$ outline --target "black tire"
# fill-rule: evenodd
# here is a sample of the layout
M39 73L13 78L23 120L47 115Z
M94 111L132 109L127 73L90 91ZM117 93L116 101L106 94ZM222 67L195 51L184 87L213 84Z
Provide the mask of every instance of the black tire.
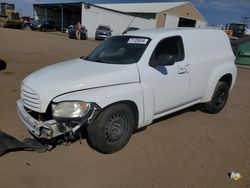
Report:
M95 121L89 125L87 129L88 135L87 139L91 147L92 147L98 151L107 154L113 153L122 149L128 142L131 136L134 129L135 121L134 115L132 111L128 105L124 104L116 104L106 109L98 115Z
M229 92L229 87L227 83L223 82L218 82L214 91L213 96L210 102L204 104L204 111L208 113L214 114L219 112L223 109L226 104L228 98Z

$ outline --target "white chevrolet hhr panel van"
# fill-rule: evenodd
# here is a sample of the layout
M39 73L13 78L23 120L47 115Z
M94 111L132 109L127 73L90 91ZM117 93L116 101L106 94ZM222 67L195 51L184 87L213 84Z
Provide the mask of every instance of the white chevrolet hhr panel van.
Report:
M66 140L78 135L82 129L86 127L90 145L97 150L104 153L111 153L119 150L127 144L134 130L150 124L155 119L199 103L203 105L203 110L210 113L216 113L222 110L227 101L228 95L235 82L237 72L234 62L235 58L227 35L223 31L207 29L187 29L175 30L158 29L154 30L142 30L131 32L125 35L110 37L103 41L91 54L84 58L79 58L46 67L33 73L23 80L21 84L21 98L17 103L19 116L27 128L35 137L47 139L57 138Z

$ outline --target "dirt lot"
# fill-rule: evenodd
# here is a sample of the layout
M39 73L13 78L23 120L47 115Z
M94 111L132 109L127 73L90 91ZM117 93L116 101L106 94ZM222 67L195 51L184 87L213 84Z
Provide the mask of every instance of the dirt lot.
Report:
M180 187L187 188L203 187L212 188L227 188L250 187L250 68L238 68L238 76L236 85L230 96L226 108L219 114L211 115L198 111L187 110L181 113L163 118L142 131L133 135L127 146L121 151L111 155L103 155L91 149L85 139L81 145L78 141L69 146L59 146L52 151L46 153L24 152L13 152L0 157L0 188L12 187L25 188L34 187L38 188L53 187L95 188L104 187L117 188L140 187L147 188L151 187L160 188L176 188ZM0 29L0 59L7 62L7 70L0 72L0 129L21 140L29 136L26 130L19 119L16 110L16 101L19 97L19 84L28 74L42 67L64 60L86 55L98 44L94 41L83 41L71 40L61 34ZM243 177L239 182L231 181L226 173L236 171L242 173Z

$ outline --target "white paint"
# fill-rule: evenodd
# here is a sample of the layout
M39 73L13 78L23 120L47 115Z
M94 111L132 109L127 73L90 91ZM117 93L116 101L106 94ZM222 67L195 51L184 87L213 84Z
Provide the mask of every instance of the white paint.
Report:
M235 60L228 37L223 31L207 29L180 29L174 30L160 29L154 30L135 31L126 35L131 35L151 38L151 41L145 51L138 63L125 65L110 64L90 62L79 59L69 61L59 64L50 66L34 73L27 77L23 82L26 86L36 93L39 98L40 110L39 112L44 113L51 101L58 102L74 100L78 100L88 102L94 102L102 108L120 101L129 100L136 104L139 112L139 127L144 126L152 122L156 118L162 117L162 116L201 102L206 102L210 101L217 83L220 78L227 74L231 74L233 79L231 89L235 82L237 71L234 61ZM149 66L150 57L159 42L166 38L180 35L183 41L185 54L184 60L177 62L173 65L153 67Z
M45 112L49 103L54 97L63 93L89 88L97 87L101 87L107 85L113 85L127 83L139 82L139 76L137 71L136 64L122 65L122 70L120 65L109 64L99 63L95 63L79 59L81 58L72 60L52 65L45 68L39 70L29 75L25 80L24 78L23 84L30 88L41 97L38 99L44 102L40 106L41 111ZM47 84L42 84L42 82L46 83L50 83L50 85L54 85L54 87L51 87L48 91ZM114 74L117 74L117 79L113 79ZM96 75L92 75L94 71ZM84 77L84 83L83 80L83 75Z
M216 78L218 75L221 76L220 73L224 73L223 70L228 70L227 65L231 65L231 64L235 59L228 37L225 32L220 30L206 29L200 29L202 30L196 29L198 30L189 30L184 33L183 34L187 49L190 63L190 70L192 74L192 78L190 96L190 100L195 100L201 98L206 98L210 101L211 95L205 97L204 93L207 89L210 83L214 86L217 82ZM234 71L232 75L235 75ZM210 92L214 90L210 89ZM209 79L215 79L215 80L211 80ZM215 74L213 73L215 70Z
M170 29L176 29L178 26L179 21L179 17L178 16L170 15L165 14L165 28Z
M162 11L171 9L188 3L190 2L160 2L148 3L142 2L144 3L128 3L110 4L96 4L96 5L107 8L115 10L124 12L143 13L157 13Z
M200 20L196 20L196 24L195 27L198 28L205 28L207 26L207 22Z
M187 103L188 99L190 81L189 66L189 62L187 57L183 60L178 62L171 66L160 66L157 68L153 68L148 65L149 59L145 60L146 64L141 62L137 65L139 66L141 82L149 86L152 91L154 98L153 97L154 105L154 116L183 105ZM176 31L173 33L166 33L165 37L160 37L153 40L148 48L146 53L151 56L152 52L157 44L164 38L170 36L175 35L180 36L182 35L181 31ZM146 93L145 96L146 98Z
M107 10L93 6L92 5L89 9L85 9L83 3L82 8L82 24L86 27L88 31L89 37L95 37L95 33L96 29L99 25L109 25L111 29L112 31L113 29L112 35L119 35L129 26L133 27L137 27L141 29L148 29L155 28L156 24L156 21L154 20L145 19L132 16L112 11Z

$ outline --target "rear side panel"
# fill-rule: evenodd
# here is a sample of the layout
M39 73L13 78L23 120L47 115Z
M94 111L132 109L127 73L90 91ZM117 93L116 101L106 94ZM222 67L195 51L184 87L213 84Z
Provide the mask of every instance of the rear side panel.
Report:
M218 30L191 30L183 32L183 36L185 36L186 48L188 52L190 68L191 78L190 101L199 100L197 99L209 100L212 96L207 96L214 92L213 91L209 91L214 89L219 77L229 73L233 74L233 77L235 77L235 67L234 63L235 57L232 50L229 40L225 32Z

